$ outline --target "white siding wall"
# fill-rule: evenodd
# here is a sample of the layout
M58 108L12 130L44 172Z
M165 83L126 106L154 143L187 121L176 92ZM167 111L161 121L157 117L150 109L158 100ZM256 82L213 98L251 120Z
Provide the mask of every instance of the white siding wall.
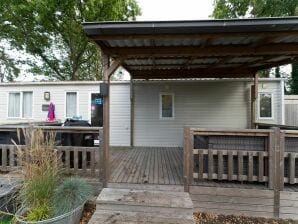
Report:
M49 91L51 95L51 100L49 100L55 104L56 119L60 119L63 123L65 119L65 93L69 91L77 91L79 103L78 110L80 116L85 120L90 120L90 96L91 92L99 92L99 82L90 83L90 82L86 84L81 84L77 83L73 84L53 84L49 83L41 84L37 84L11 85L13 84L5 85L0 85L0 123L13 123L29 121L23 119L11 119L7 118L8 98L8 91L33 91L33 119L29 120L30 121L45 121L47 118L47 112L42 110L42 104L49 104L49 101L44 101L43 93ZM118 84L114 83L111 88L111 114L110 118L111 122L111 137L110 141L112 145L126 146L130 145L130 88L128 83L120 83Z
M214 128L248 128L250 123L250 83L241 81L205 81L195 82L147 82L134 84L135 106L135 127L134 144L137 146L183 146L183 128L189 126L189 127ZM161 120L159 114L159 94L163 92L173 93L175 96L175 120ZM280 109L280 88L278 80L277 82L266 82L266 85L260 85L261 90L273 91L274 99L274 110L277 110L274 115L274 120L265 121L277 123L281 120Z
M222 80L217 81L169 82L138 82L134 84L135 98L135 119L134 142L136 146L183 146L183 127L230 128L248 128L250 123L250 82L240 81ZM0 123L16 122L25 120L7 119L8 95L8 91L33 91L33 116L35 121L45 121L48 113L41 110L42 104L49 104L43 98L43 93L47 91L51 92L51 101L56 105L56 117L63 121L65 118L65 91L74 91L78 92L79 102L79 113L84 119L88 120L90 116L90 92L99 92L99 82L89 82L84 84L80 83L56 84L44 83L46 84L33 84L15 85L11 84L7 85L0 84ZM128 82L126 83L113 83L111 86L111 107L110 111L111 131L111 145L124 146L130 145L130 86ZM282 101L280 81L261 81L259 85L259 92L273 92L274 113L272 120L259 120L259 122L270 123L281 123L282 119ZM175 120L161 120L159 112L159 94L167 92L174 94L175 102Z
M110 111L110 133L111 137L110 141L111 145L120 146L130 146L130 90L130 84L115 84L111 86Z

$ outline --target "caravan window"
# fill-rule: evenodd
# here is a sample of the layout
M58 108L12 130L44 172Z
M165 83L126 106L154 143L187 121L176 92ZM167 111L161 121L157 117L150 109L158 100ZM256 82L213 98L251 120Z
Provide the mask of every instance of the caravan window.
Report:
M160 95L160 118L164 118L168 119L170 118L174 118L174 94L168 93L163 93L161 94Z
M272 93L259 93L259 118L263 119L265 118L269 119L273 117L273 100Z
M10 92L8 98L8 117L11 118L32 118L32 105L33 107L32 98L32 92Z
M78 115L77 104L78 106L77 99L77 92L66 92L66 113L65 113L67 118L72 118L70 117L76 116Z

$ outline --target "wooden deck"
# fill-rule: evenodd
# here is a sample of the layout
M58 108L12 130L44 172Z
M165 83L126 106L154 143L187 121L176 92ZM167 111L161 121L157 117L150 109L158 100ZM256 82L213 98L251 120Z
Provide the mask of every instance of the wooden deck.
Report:
M135 147L133 148L113 148L111 151L111 172L110 183L118 183L141 184L175 185L183 185L183 149L181 148L161 147L163 148L153 147Z

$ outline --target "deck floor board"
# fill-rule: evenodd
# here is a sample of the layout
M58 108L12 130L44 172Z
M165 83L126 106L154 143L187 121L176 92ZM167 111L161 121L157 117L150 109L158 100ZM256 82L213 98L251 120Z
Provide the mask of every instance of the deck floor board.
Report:
M122 183L145 184L156 184L179 185L183 184L182 174L183 170L181 169L183 165L181 156L183 156L181 148L175 147L171 148L149 147L134 147L130 149L121 149L113 148L111 154L111 172L110 183Z

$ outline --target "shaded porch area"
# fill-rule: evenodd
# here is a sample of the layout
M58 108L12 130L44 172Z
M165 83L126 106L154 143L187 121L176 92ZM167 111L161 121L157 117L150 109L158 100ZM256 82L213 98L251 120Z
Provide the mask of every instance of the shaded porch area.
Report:
M116 148L112 148L111 153L111 173L109 183L117 183L140 184L147 184L170 185L183 185L183 148L177 147L143 147L121 148Z

